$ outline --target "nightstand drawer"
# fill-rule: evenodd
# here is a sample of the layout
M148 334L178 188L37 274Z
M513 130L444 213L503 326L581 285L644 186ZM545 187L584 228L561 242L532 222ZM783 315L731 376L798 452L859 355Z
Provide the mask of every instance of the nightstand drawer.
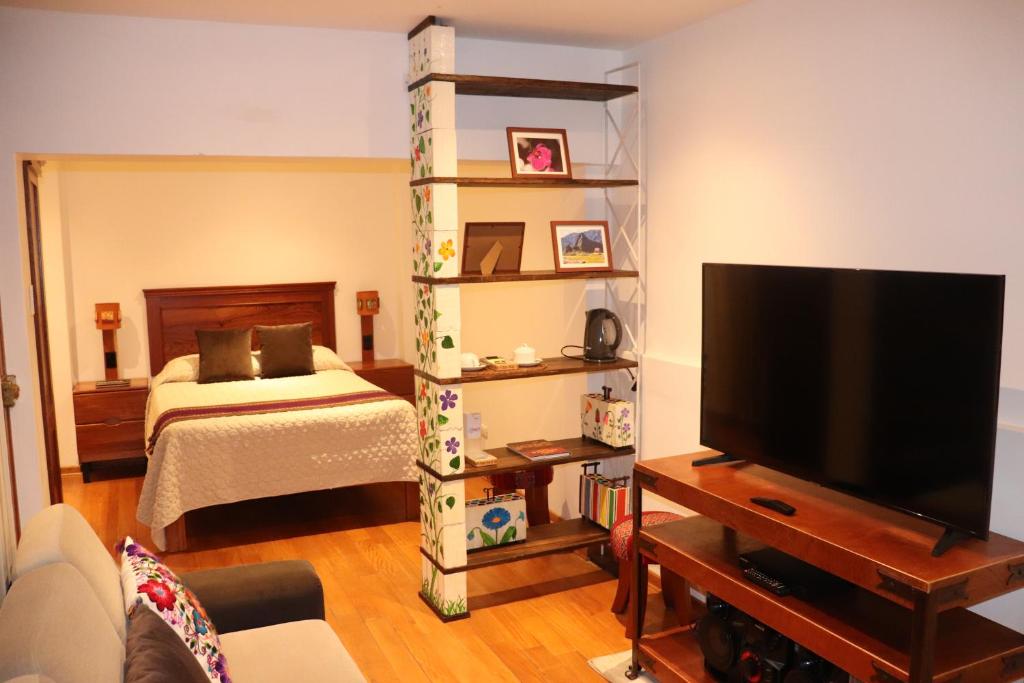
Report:
M142 420L145 416L145 410L148 393L148 389L134 389L130 390L113 390L105 392L76 393L73 398L76 425L84 425L101 423L114 424L121 422Z
M98 424L80 425L76 427L76 435L79 459L83 463L119 459L127 457L144 455L144 420L120 422L116 425Z

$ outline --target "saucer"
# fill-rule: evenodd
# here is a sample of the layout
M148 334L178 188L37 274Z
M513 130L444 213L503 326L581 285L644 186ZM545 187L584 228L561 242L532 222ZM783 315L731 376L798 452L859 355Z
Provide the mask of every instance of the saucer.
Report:
M517 363L517 367L535 367L539 365L543 362L541 359L538 359L533 362L529 363Z
M473 372L485 369L487 365L482 363L474 367L462 367L461 370L465 372Z

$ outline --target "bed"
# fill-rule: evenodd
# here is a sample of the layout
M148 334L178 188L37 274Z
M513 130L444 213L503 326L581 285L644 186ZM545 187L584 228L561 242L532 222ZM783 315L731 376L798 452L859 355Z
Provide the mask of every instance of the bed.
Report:
M335 355L334 282L305 284L145 290L151 370L159 370L152 382L145 420L149 462L138 506L137 518L151 529L154 542L161 550L176 551L187 547L185 516L189 511L220 504L305 492L383 482L403 482L400 495L407 519L418 516L415 461L416 447L415 410L408 402L386 393L355 374ZM198 360L195 330L285 324L312 321L316 372L305 376L198 384ZM254 335L255 368L259 359L258 338Z

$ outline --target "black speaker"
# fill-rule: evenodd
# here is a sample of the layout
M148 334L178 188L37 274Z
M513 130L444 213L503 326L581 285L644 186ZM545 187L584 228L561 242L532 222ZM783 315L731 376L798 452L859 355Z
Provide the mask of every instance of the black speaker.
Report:
M793 657L793 664L786 673L782 683L847 683L850 679L848 674L829 662L803 647L797 644L794 648Z
M707 613L699 620L696 627L699 645L705 658L705 666L710 673L719 680L725 680L737 664L740 650L740 642L735 624L731 623L734 613L738 614L731 606L709 593L706 597Z
M717 680L732 683L782 683L784 671L792 659L793 643L779 633L760 623L710 593L707 597L707 614L697 622L698 641L705 658L705 669Z

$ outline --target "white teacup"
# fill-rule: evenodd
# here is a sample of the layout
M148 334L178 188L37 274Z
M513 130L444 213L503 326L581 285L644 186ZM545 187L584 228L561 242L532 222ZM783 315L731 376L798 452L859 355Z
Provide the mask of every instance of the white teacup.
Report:
M536 350L525 343L514 350L514 360L516 364L523 364L527 365L536 363Z
M480 363L478 356L476 354L469 352L461 353L461 367L466 368L474 368L479 367Z

